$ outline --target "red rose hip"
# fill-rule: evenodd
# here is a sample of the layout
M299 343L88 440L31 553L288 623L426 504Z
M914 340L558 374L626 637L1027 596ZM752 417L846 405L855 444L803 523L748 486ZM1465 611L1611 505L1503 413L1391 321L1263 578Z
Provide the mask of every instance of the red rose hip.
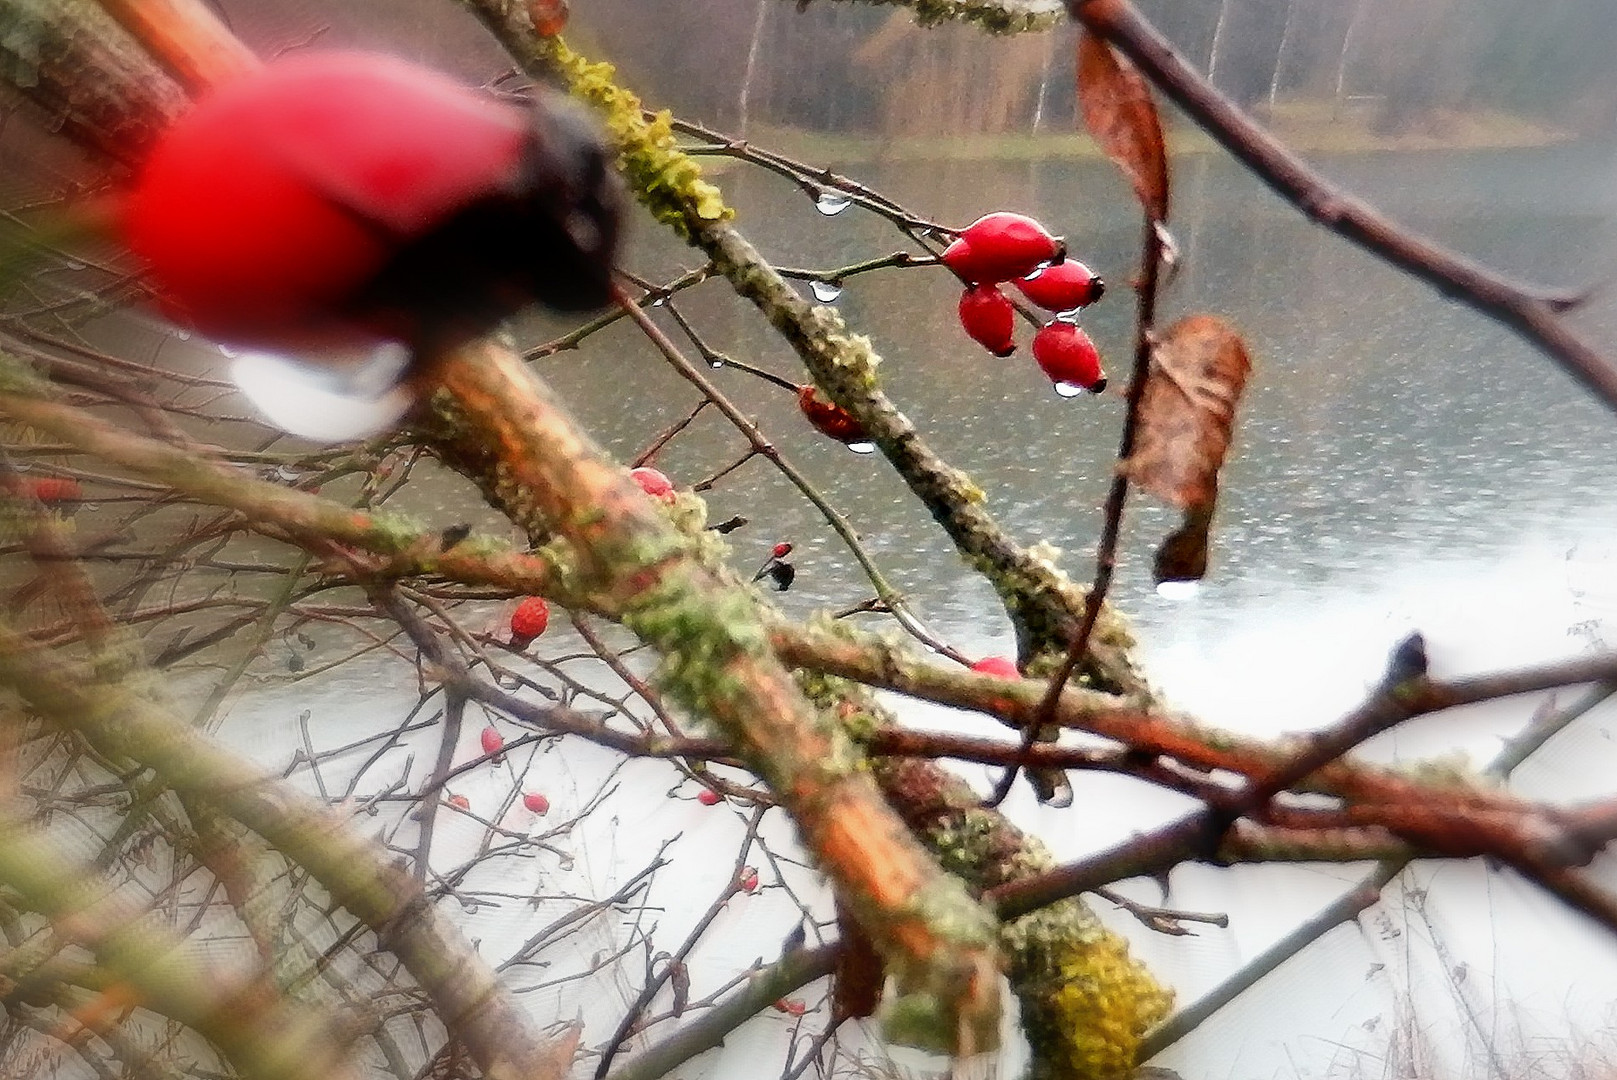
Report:
M969 670L977 674L1006 679L1018 679L1022 677L1015 663L1009 659L1001 656L989 656L978 660L970 665Z
M1053 236L1037 221L1024 215L1006 212L996 212L984 216L966 228L941 256L942 261L961 278L972 283L995 283L1025 277L1045 262L1059 262L1065 258L1065 245L1061 239Z
M675 489L673 484L665 474L654 468L644 466L631 469L631 477L646 494L665 503L675 502Z
M504 746L504 738L496 728L490 726L484 728L480 735L480 743L484 754L496 755L495 762L501 760L500 754Z
M1107 381L1101 365L1098 351L1089 337L1077 324L1063 320L1056 320L1043 326L1034 337L1033 354L1041 368L1052 381L1058 395L1070 397L1083 392L1099 393L1104 390Z
M559 99L543 98L530 109L504 102L432 70L379 53L313 52L274 61L217 87L159 136L139 171L125 206L124 240L146 266L164 313L221 342L275 348L346 346L393 340L419 347L478 333L533 299L567 311L599 307L609 301L621 199L604 142Z
M816 387L810 383L798 387L798 403L800 410L813 427L831 439L841 442L857 453L871 453L875 447L860 423L842 408L820 396Z
M997 357L1008 357L1015 351L1014 330L1015 308L994 284L978 284L967 289L963 294L958 307L959 319L968 336Z
M21 481L18 485L19 492L28 494L45 506L54 507L70 502L76 502L82 498L82 490L78 481L70 477L43 477Z
M523 803L525 808L537 815L542 816L546 815L550 808L550 803L547 797L541 793L535 792L526 792L523 797Z
M1104 293L1104 282L1082 263L1070 258L1064 262L1047 267L1031 276L1017 279L1014 284L1031 301L1044 309L1057 312L1075 310L1097 301Z
M549 609L546 601L539 597L528 597L520 602L510 617L510 627L513 643L523 647L544 633L548 625L549 617Z
M722 796L717 792L710 788L704 788L697 794L697 801L705 806L714 806L718 804L722 801Z

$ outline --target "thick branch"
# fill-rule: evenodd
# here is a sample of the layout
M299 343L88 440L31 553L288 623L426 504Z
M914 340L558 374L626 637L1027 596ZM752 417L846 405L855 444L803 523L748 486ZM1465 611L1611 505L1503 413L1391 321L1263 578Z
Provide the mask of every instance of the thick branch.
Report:
M1225 97L1175 50L1170 42L1126 0L1067 0L1073 17L1120 49L1176 104L1274 191L1316 222L1509 328L1553 359L1611 408L1617 409L1617 368L1558 317L1569 301L1535 292L1400 225L1322 177Z
M566 551L567 581L663 654L662 685L688 708L711 719L790 810L809 848L878 947L903 992L895 1012L920 1023L909 1032L940 1048L967 1054L994 1045L998 1015L994 920L909 835L860 766L859 756L836 722L811 707L770 650L760 611L748 592L698 562L695 543L679 535L655 503L577 429L513 352L488 341L467 345L443 363L432 438L447 462L476 479L493 502L534 537L551 537Z

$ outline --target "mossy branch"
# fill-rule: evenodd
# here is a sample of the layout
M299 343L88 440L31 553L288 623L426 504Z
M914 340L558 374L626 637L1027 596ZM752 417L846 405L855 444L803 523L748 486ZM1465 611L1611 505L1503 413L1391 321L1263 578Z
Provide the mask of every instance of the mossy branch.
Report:
M542 1040L525 1012L454 926L425 899L415 881L374 841L364 838L320 804L269 778L173 717L152 699L152 688L139 670L128 679L104 681L94 674L109 665L92 661L88 669L68 663L5 625L0 625L0 681L15 689L31 706L65 729L76 731L105 755L139 761L180 795L212 803L274 845L284 856L306 869L338 902L373 931L423 988L441 1020L467 1047L486 1075L499 1080L561 1080L571 1062L571 1046Z
M14 88L61 124L66 132L116 160L132 161L188 103L184 91L95 0L3 0L0 4L0 82Z
M448 464L476 478L493 503L536 538L553 539L552 550L566 549L563 583L638 634L664 657L659 676L664 691L699 716L709 718L791 812L806 845L881 952L899 986L897 1006L925 1019L908 1034L934 1049L967 1054L994 1046L999 1016L994 922L954 878L936 865L886 806L845 732L806 700L770 650L762 613L749 591L702 564L697 541L681 536L667 516L576 427L512 351L488 339L464 346L440 365L441 382L426 432Z
M809 305L731 224L718 189L702 177L696 161L676 150L662 117L647 121L638 98L613 83L611 66L587 62L558 38L537 35L523 5L504 0L461 0L498 35L508 50L535 75L560 71L573 93L600 110L617 143L626 174L638 195L656 217L707 254L740 295L752 302L796 351L819 386L837 403L854 415L967 560L995 586L1017 631L1020 648L1025 657L1063 654L1077 627L1085 592L1040 552L1021 547L986 510L982 489L931 450L897 406L880 390L875 370L881 361L869 339L850 331L834 308ZM1101 634L1080 677L1096 688L1118 693L1144 694L1149 691L1129 659L1124 636Z
M47 835L10 814L0 817L0 880L31 909L47 916L55 926L57 948L76 943L94 952L104 970L124 985L126 998L187 1026L209 1039L244 1076L261 1080L354 1080L356 1075L332 1017L291 1005L261 978L246 978L206 967L180 937L116 900L112 883L70 863ZM38 950L5 954L8 979L58 979L64 972L41 972L27 957L50 960ZM121 992L115 981L101 991L109 995Z

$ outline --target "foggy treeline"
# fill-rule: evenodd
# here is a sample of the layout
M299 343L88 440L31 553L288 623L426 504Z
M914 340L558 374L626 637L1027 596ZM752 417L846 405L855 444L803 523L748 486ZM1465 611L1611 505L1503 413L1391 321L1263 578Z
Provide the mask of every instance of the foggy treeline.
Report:
M964 26L919 30L905 8L814 0L803 11L783 0L703 0L675 5L647 5L634 0L576 0L575 24L658 101L720 125L787 124L812 130L955 135L1072 126L1071 28L1065 23L1048 33L995 39ZM1617 131L1617 7L1608 0L1547 0L1527 6L1514 0L1137 0L1148 16L1224 90L1251 108L1298 100L1360 107L1379 131L1400 133L1460 107L1502 110L1587 134Z

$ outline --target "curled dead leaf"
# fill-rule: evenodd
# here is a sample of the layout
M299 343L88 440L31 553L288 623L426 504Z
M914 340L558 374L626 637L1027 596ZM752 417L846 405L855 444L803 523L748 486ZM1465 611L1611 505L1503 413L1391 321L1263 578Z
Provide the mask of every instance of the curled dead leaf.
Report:
M1158 225L1167 221L1169 214L1169 180L1165 142L1159 113L1147 82L1127 59L1115 52L1109 44L1086 29L1080 32L1077 49L1077 89L1085 124L1100 146L1125 174L1147 214Z
M1165 539L1156 554L1155 581L1199 581L1206 574L1210 527L1218 496L1219 473L1227 456L1238 406L1252 367L1241 336L1223 320L1209 315L1191 315L1174 324L1154 342L1138 416L1133 452L1119 467L1128 479L1186 512L1181 527Z
M1156 553L1153 566L1155 583L1199 581L1205 576L1208 564L1209 534L1213 514L1210 506L1187 509L1180 527L1163 540Z
M1134 450L1121 466L1124 476L1179 508L1211 507L1216 499L1218 474L1228 451L1238 404L1252 367L1241 337L1225 321L1210 315L1190 315L1174 324L1155 341L1138 417Z

